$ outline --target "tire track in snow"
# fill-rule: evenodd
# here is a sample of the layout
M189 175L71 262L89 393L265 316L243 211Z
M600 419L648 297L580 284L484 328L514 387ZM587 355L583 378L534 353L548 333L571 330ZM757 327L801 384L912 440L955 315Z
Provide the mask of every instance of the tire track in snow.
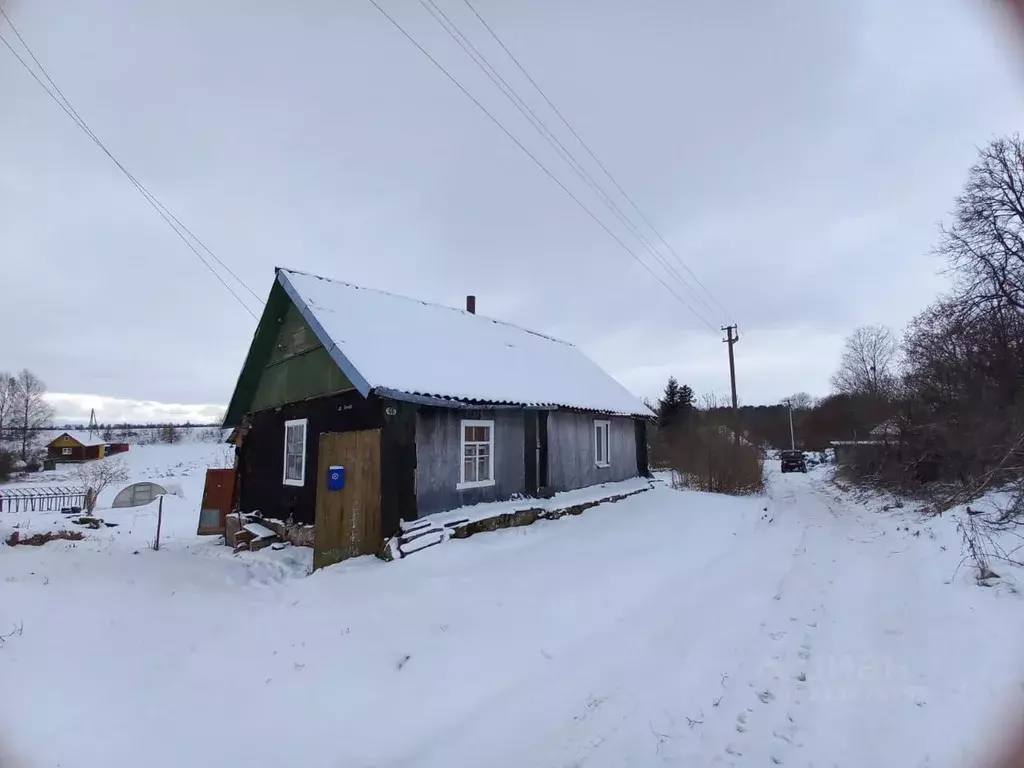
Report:
M800 537L792 552L790 564L776 586L770 617L761 626L761 644L767 659L746 678L738 677L733 687L739 708L733 707L733 730L716 756L719 763L781 765L794 761L794 753L802 748L801 725L808 696L808 679L819 620L828 598L829 579L823 577L821 564L815 550L816 537L822 529L820 508L816 510L810 494L796 494L800 484L789 482L771 497L779 506L772 514L772 519L796 520L801 527Z
M791 550L799 536L798 529L779 527L748 531L732 540L710 567L696 574L684 569L602 633L586 638L579 646L559 656L558 665L548 665L492 700L467 722L461 723L457 734L438 734L438 741L395 765L449 766L466 754L489 756L481 765L514 766L540 763L553 766L619 766L644 754L665 763L704 753L701 722L710 715L714 703L706 693L720 690L719 671L706 662L720 657L722 647L739 638L741 650L756 642L760 617L772 609L772 565L763 563L764 548ZM488 745L506 742L509 722L517 722L518 743L501 754L494 754ZM723 606L723 596L743 595L742 603ZM776 561L781 567L789 567L781 558Z

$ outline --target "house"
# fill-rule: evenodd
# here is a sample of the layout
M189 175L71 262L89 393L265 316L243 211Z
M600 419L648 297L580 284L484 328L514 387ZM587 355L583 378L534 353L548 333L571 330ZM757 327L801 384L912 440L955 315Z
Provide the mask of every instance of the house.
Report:
M902 433L902 429L899 423L895 419L891 419L879 424L870 430L869 434L872 439L890 440L899 438Z
M105 442L98 435L94 436L88 432L74 431L67 431L62 433L48 444L48 457L62 461L83 461L103 458L105 454Z
M399 523L464 505L579 488L647 473L646 423L653 413L572 344L476 314L472 296L463 311L295 271L279 268L225 416L225 428L239 428L237 511L314 527L320 565L358 554L378 552L383 540L399 531Z

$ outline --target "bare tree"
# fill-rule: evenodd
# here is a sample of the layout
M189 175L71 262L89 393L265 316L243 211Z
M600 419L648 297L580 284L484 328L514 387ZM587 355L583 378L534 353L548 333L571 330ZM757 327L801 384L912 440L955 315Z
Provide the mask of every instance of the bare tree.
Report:
M877 325L859 326L846 340L840 365L832 379L833 388L839 393L855 395L885 396L891 394L896 385L896 366L899 346L895 336L888 327Z
M1009 138L997 139L981 150L978 162L971 168L966 186L957 200L952 225L943 228L937 253L946 258L956 282L959 309L969 314L996 308L1024 314L1024 142L1018 134Z
M182 430L171 423L158 427L158 440L163 443L172 444L180 442L182 438Z
M13 402L14 379L7 371L0 371L0 451L5 446L9 438L8 432L11 427Z
M119 459L101 459L96 461L88 462L79 465L78 472L79 481L86 490L85 497L85 511L91 515L95 508L100 494L113 483L119 483L128 481L128 474L127 469L123 461Z
M54 415L53 408L45 401L46 385L28 369L24 369L13 378L11 420L16 439L20 442L20 456L23 461L29 461L38 439L38 430L51 422Z
M795 410L810 410L814 405L814 399L808 392L798 392L782 400L783 404L787 404Z

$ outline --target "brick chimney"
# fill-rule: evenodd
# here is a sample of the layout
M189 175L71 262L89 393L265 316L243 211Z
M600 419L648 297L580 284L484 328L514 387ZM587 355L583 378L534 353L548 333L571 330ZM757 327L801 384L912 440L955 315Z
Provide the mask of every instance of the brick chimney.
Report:
M476 295L466 295L466 311L472 314L476 313Z

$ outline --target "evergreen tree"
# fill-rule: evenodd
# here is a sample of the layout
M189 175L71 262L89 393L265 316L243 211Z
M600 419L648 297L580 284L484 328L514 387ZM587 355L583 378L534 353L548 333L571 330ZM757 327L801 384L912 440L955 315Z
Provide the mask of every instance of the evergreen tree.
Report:
M672 426L685 425L689 420L694 408L695 397L692 389L687 385L680 385L674 376L670 376L666 385L663 395L659 400L657 408L658 422L659 427L664 428Z
M679 409L681 414L688 418L695 406L695 396L693 390L687 385L682 385L679 389Z
M674 376L670 376L667 383L663 394L658 403L657 413L658 417L658 426L662 428L667 427L674 422L678 409L679 387L678 382Z

